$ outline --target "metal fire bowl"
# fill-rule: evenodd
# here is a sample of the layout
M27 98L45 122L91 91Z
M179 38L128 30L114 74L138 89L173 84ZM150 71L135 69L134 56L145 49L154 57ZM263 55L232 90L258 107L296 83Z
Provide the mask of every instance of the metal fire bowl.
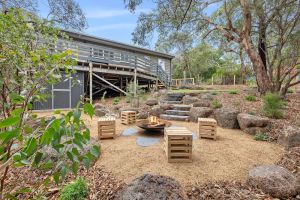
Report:
M156 126L152 126L149 124L149 120L147 119L143 120L141 120L136 122L136 126L137 126L147 131L160 131L164 129L166 127L167 127L171 126L171 122L164 120L159 119L159 120L161 124Z

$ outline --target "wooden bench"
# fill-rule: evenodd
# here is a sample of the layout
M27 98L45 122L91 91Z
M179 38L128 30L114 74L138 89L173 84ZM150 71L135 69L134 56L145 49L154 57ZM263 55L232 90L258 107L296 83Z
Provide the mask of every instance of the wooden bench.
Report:
M111 138L115 139L116 135L116 121L115 117L102 117L98 119L98 138L99 140L105 138Z
M192 162L192 144L193 136L191 131L184 127L167 127L169 128L165 128L164 141L164 149L169 163L174 162Z
M122 111L121 114L121 123L127 125L134 124L136 121L136 111Z
M217 121L215 119L211 118L198 118L199 132L199 138L208 138L216 140L217 134Z

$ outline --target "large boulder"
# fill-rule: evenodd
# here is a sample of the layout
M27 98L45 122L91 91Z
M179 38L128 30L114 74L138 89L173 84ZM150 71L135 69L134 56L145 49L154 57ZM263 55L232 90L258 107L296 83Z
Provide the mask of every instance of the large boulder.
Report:
M135 179L130 183L119 191L116 195L114 199L117 200L159 200L157 199L165 200L169 199L176 200L182 200L187 199L181 187L177 181L169 177L163 176L158 176L149 174L145 174Z
M201 94L200 97L202 100L212 101L214 98L214 96L212 94L208 93L203 93L205 94Z
M137 116L138 119L147 119L149 114L149 113L144 111L140 111Z
M187 95L186 95L182 98L183 104L188 104L186 105L192 104L198 101L198 98L193 96Z
M292 147L300 147L300 128L296 126L285 126L282 131L280 136L278 138L278 143L284 146L289 148Z
M158 104L158 100L153 98L148 99L145 103L145 104L149 106L153 106Z
M268 118L266 118L258 116L252 115L245 113L239 113L237 117L240 128L243 130L247 128L256 127L265 127L269 125L270 121Z
M109 112L107 110L103 109L96 109L94 110L95 116L100 117L106 116L105 115Z
M149 112L149 115L153 115L154 116L159 117L160 115L165 113L165 110L161 109L159 106L155 106L157 107L153 107Z
M237 116L239 112L240 111L230 108L220 108L215 111L215 117L219 126L225 128L236 129L240 128L239 127L237 119Z
M210 107L210 101L206 100L203 100L201 99L197 101L198 102L193 103L193 107Z
M161 103L163 104L160 104L160 108L164 110L170 110L174 109L174 105L165 103Z
M189 115L190 117L190 121L197 122L198 122L198 118L206 118L210 116L213 112L213 109L206 107L192 107L190 110Z
M295 195L299 192L299 184L296 177L288 170L280 166L276 165L263 165L254 168L249 171L247 179L247 184L253 187L260 189L273 197L280 198L284 198L291 197Z

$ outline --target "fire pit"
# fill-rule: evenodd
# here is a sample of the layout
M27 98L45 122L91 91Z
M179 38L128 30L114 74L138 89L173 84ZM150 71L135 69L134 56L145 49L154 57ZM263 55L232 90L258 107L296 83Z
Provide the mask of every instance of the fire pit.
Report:
M139 127L148 131L160 131L164 129L164 127L168 127L172 124L171 123L165 120L159 119L155 116L151 116L147 119L136 122L138 123L135 124Z

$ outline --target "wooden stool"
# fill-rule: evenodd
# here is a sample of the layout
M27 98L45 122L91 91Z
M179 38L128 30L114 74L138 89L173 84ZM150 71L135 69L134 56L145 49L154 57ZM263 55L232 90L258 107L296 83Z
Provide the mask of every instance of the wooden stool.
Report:
M136 111L122 111L121 114L121 123L127 125L134 124L136 121Z
M115 139L116 135L116 121L114 117L102 117L98 119L98 138L99 140L103 138L111 138Z
M199 138L210 138L216 140L217 134L216 127L217 129L217 123L215 119L211 118L198 118L199 132Z
M169 128L165 128L164 143L164 149L169 163L174 162L192 162L192 143L193 137L192 132L187 129L184 127L167 127Z

